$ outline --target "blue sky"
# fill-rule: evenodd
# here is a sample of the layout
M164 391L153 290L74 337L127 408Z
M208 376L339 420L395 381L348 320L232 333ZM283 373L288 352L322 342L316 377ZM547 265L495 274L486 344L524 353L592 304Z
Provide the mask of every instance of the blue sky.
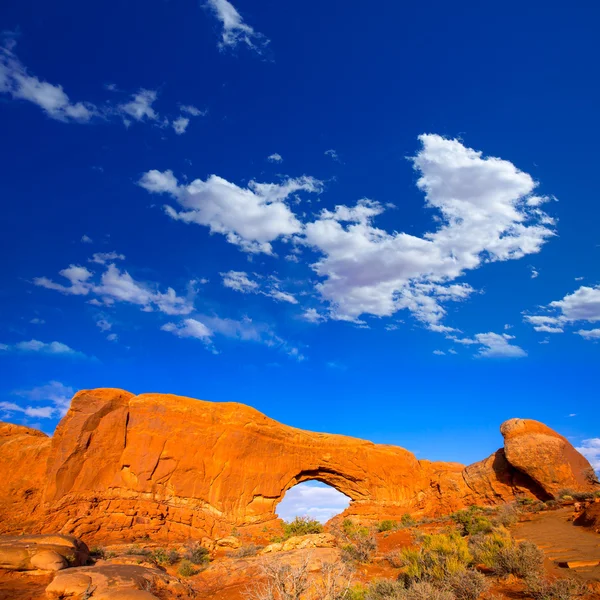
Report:
M9 0L0 6L0 136L2 140L2 277L0 325L0 419L36 426L51 434L75 390L104 386L246 403L287 424L400 445L425 458L473 463L500 447L499 423L514 416L541 420L570 438L599 468L600 450L597 367L600 357L600 210L597 198L598 81L597 6L555 8L542 2L472 3L315 3L233 0L88 3Z

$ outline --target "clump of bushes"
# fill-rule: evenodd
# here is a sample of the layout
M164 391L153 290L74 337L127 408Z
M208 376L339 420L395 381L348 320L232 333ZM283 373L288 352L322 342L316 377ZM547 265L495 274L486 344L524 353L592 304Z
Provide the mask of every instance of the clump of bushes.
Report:
M519 511L515 504L504 504L497 510L495 514L492 518L492 523L496 526L509 527L514 525L518 522L519 518Z
M158 565L172 565L176 563L180 560L180 555L176 550L172 549L168 551L163 548L156 548L150 555L151 560Z
M294 536L298 536L310 534L323 533L323 525L316 520L309 517L297 517L292 522L284 522L283 526L285 539Z
M384 532L391 531L397 529L398 525L398 522L393 520L384 520L378 523L377 528L378 532Z
M189 577L196 574L200 571L194 567L194 563L187 559L183 559L178 569L178 574L183 577Z
M231 553L230 552L230 556L236 558L245 558L249 557L256 556L263 547L253 544L249 544L243 546L236 550Z
M356 562L365 563L370 561L373 554L377 548L377 543L375 535L369 528L356 524L350 519L346 518L342 523L341 527L334 528L333 533L341 543L341 555L343 560L347 562L356 561Z
M451 515L452 520L457 524L460 532L463 536L472 535L479 533L488 533L492 531L493 525L489 518L482 514L481 509L475 506L472 506L467 509L458 511Z
M446 534L439 534L425 535L421 546L417 549L403 548L398 555L403 571L401 575L406 587L417 581L444 581L465 570L472 561L472 557L466 539L457 533L453 532Z
M536 600L569 600L581 597L588 593L587 587L584 583L571 578L565 578L552 580L547 578L532 577L527 580L528 590L531 596Z
M151 552L150 550L142 548L137 544L132 544L125 552L125 554L130 555L142 556L146 557L150 556Z
M415 525L416 523L415 519L408 513L404 513L406 514L403 514L400 521L402 526L405 527L410 527Z
M184 555L185 561L186 561L195 565L204 565L211 561L210 560L209 551L198 543L197 542L187 547Z

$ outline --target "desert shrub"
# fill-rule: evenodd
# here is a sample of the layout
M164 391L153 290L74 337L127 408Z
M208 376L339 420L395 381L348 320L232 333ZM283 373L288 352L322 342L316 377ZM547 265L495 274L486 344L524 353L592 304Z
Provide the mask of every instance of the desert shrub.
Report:
M323 533L323 525L316 520L309 517L296 517L292 522L284 522L283 528L285 537L288 538L294 536L298 536L310 534Z
M311 576L310 555L306 555L299 564L293 566L277 561L262 563L261 568L264 581L260 581L245 591L245 597L249 600L311 600L364 600L358 590L352 593L352 571L342 563L321 563L320 576L315 577Z
M341 549L341 557L345 561L369 562L373 554L377 548L377 541L374 532L368 528L355 523L350 519L345 519L340 526L334 526L332 532L335 536Z
M90 555L92 558L101 559L105 559L106 555L106 551L105 550L102 546L93 546L90 550Z
M421 546L417 549L406 548L399 551L399 562L403 569L402 577L407 587L417 581L444 581L456 574L465 570L472 560L466 539L455 532L447 534L436 534L424 536Z
M357 584L350 587L347 592L343 600L366 600L366 595L367 589L361 584Z
M382 579L371 582L366 591L364 598L367 600L404 600L406 590L402 582Z
M534 504L535 500L531 498L524 496L518 496L516 500L517 504L521 505L522 506L528 506Z
M534 544L530 542L521 542L517 544L512 544L503 548L499 549L491 566L495 573L500 576L505 576L511 574L523 578L532 577L540 573L543 567L544 556L542 551Z
M189 546L188 546L184 555L185 560L192 563L196 565L202 565L208 563L210 560L209 551L198 543L195 543Z
M484 575L476 571L470 570L465 570L455 574L446 580L443 584L446 589L452 592L457 600L477 600L484 591L486 591L489 585Z
M125 552L125 554L130 555L137 555L147 557L151 554L150 550L141 548L140 546L136 544L132 544Z
M459 511L451 515L452 520L456 523L462 535L473 535L479 533L487 533L491 531L493 527L493 525L489 518L483 515L477 507L471 507L468 509Z
M405 527L410 527L415 525L416 523L415 519L408 513L404 513L406 514L403 514L400 521L402 526Z
M508 531L502 527L494 529L490 534L478 534L470 538L468 544L475 563L484 565L491 568L496 564L498 552L502 549L513 545L514 543Z
M385 558L388 562L393 568L401 568L404 564L400 550L392 550L385 555Z
M378 533L379 532L384 532L393 530L397 528L398 524L396 521L392 520L384 520L380 522L379 522L377 526Z
M536 600L569 600L584 596L588 591L587 586L583 583L572 578L554 579L535 577L528 578L527 583L529 594Z
M183 577L189 577L194 575L199 572L191 561L187 559L183 559L178 569L178 574Z
M455 600L454 594L449 590L441 589L430 582L424 581L414 583L410 588L405 591L404 600Z
M157 548L151 553L150 557L156 564L161 565L172 565L179 561L180 557L179 554L176 550L172 549L168 551L162 548Z
M241 547L230 554L230 556L237 558L244 558L249 557L256 556L263 547L253 544L248 544Z
M572 496L576 501L582 502L586 501L593 500L594 496L594 493L590 492L576 492L578 493L573 493Z
M563 488L558 491L556 495L558 499L564 499L565 496L572 497L576 493L573 489L569 488Z
M519 512L515 504L503 504L498 510L492 519L492 523L496 526L500 525L504 527L509 527L516 524L519 518Z

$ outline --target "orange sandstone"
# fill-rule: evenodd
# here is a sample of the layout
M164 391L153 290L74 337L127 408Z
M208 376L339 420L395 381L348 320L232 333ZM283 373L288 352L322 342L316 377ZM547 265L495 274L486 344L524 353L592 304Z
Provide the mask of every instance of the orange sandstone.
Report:
M501 427L507 445L489 458L468 467L459 464L419 460L406 449L343 436L309 432L280 424L246 405L234 403L216 403L163 394L134 395L114 388L78 392L51 440L38 434L15 430L0 447L0 466L12 474L11 487L15 496L24 498L25 487L33 490L34 501L17 504L0 491L0 529L6 532L19 530L10 513L27 514L25 530L33 532L58 531L89 539L130 539L148 534L156 540L217 539L229 535L233 527L241 528L275 519L275 507L288 489L300 482L314 478L335 487L353 500L345 514L369 519L398 518L402 513L441 514L475 503L490 504L511 500L519 493L547 500L560 488L569 487L582 491L597 489L587 474L589 463L563 438L540 423L526 420L510 420Z

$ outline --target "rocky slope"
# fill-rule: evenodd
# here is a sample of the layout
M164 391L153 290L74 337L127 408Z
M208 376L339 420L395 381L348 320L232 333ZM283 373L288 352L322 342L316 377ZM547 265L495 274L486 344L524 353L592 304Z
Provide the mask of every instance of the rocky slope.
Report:
M0 532L60 532L79 536L85 540L128 539L149 535L154 539L222 538L230 534L233 527L241 528L274 520L275 507L289 488L302 481L315 478L335 487L353 500L346 513L372 519L395 518L408 511L414 514L442 514L473 503L492 504L512 499L519 493L548 500L561 488L568 487L583 491L597 489L589 463L563 437L536 421L514 419L501 425L506 447L472 466L419 460L405 449L342 436L309 432L282 425L249 407L234 403L214 403L170 395L146 394L137 396L114 388L78 392L51 440L39 432L11 425L0 426L0 474L10 484L0 489Z

